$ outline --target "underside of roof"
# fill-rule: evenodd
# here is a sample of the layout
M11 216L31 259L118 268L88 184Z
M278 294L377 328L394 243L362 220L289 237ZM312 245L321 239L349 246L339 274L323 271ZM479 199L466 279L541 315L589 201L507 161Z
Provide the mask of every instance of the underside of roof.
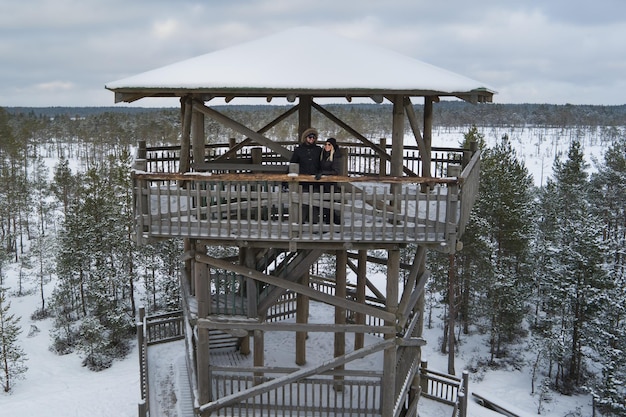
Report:
M495 92L484 84L458 74L431 65L395 52L368 45L310 28L297 28L179 62L120 80L108 83L105 87L114 92L116 102L132 102L145 97L180 97L193 95L206 101L219 97L229 100L236 97L286 98L290 103L300 96L357 98L368 97L378 102L391 95L446 97L455 97L472 102L491 102Z

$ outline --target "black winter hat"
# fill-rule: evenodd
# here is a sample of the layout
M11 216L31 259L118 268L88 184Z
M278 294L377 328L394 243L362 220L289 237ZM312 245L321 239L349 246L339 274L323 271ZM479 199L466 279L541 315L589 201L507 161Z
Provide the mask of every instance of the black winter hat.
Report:
M335 151L337 151L339 149L339 145L337 143L336 139L331 137L326 140L326 142L331 143Z

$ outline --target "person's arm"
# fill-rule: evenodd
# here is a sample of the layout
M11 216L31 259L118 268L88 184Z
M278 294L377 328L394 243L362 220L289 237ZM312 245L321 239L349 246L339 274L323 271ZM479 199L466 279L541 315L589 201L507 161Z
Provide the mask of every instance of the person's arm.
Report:
M298 147L296 147L293 152L290 161L290 163L299 163L300 158L298 150Z

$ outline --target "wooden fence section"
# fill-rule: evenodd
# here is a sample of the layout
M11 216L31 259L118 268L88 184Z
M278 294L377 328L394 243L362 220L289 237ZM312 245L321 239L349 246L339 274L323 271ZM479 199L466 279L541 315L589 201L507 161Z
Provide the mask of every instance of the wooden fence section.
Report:
M145 325L146 341L148 345L152 344L161 343L183 339L184 335L183 325L184 323L182 311L175 311L156 315L146 316L145 321Z
M263 176L274 180L259 180L252 174L204 176L199 174L177 175L134 173L136 228L140 242L152 238L180 237L201 239L288 242L315 241L324 236L324 241L402 243L406 242L454 244L459 219L457 186L451 188L446 185L457 183L458 179L438 180L428 192L420 192L420 180L402 178L395 181L360 182L342 177L331 177L318 183L300 182L298 177L275 174ZM330 221L329 216L334 216L339 221Z
M216 409L212 415L229 416L269 415L280 416L307 415L316 415L333 417L348 416L366 416L377 417L381 415L381 375L356 371L342 371L341 391L337 388L331 371L326 375L301 379L247 399L239 403ZM212 367L213 398L221 398L242 391L251 389L256 385L269 381L290 371L276 368L264 368L262 377L259 370L243 370L225 367Z

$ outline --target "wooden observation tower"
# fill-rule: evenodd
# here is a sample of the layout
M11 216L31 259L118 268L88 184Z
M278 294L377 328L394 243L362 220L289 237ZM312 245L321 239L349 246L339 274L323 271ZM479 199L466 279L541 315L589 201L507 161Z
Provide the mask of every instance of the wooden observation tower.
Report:
M429 275L424 262L428 249L452 253L456 250L478 191L480 156L477 150L432 147L433 104L441 97L453 97L474 103L490 102L494 93L478 82L398 54L305 28L292 30L191 59L108 84L117 102L131 102L150 97L179 97L182 117L181 141L173 161L164 166L158 150L141 143L133 174L136 206L136 237L139 244L161 239L183 238L185 267L181 283L184 304L181 319L195 415L247 415L416 416L420 394L419 371L423 313L423 289ZM288 162L302 132L312 126L313 115L328 118L347 139L342 141L343 175L316 178L296 174ZM390 126L381 127L391 138L369 138L321 104L327 101L390 103ZM272 120L255 120L256 126L246 126L213 106L239 98L278 99L287 104L285 112ZM278 331L293 341L295 361L277 367L266 364L265 353L272 348L270 336ZM333 356L316 364L307 355L308 341L313 334L331 335ZM238 138L208 137L204 129L207 116L238 133ZM332 321L321 323L309 319L310 303L322 303L334 312ZM383 264L386 271L385 289L368 280L368 263ZM313 273L321 258L330 259L337 273L323 279ZM273 128L287 122L298 129L293 137L283 138L272 133ZM383 355L381 369L363 369L359 361L372 355ZM324 222L321 208L340 215L340 222ZM423 100L423 114L416 114L412 100ZM219 257L215 248L228 248L236 254ZM401 261L401 251L406 248L412 259ZM142 391L148 384L142 368ZM223 355L245 359L223 361Z

